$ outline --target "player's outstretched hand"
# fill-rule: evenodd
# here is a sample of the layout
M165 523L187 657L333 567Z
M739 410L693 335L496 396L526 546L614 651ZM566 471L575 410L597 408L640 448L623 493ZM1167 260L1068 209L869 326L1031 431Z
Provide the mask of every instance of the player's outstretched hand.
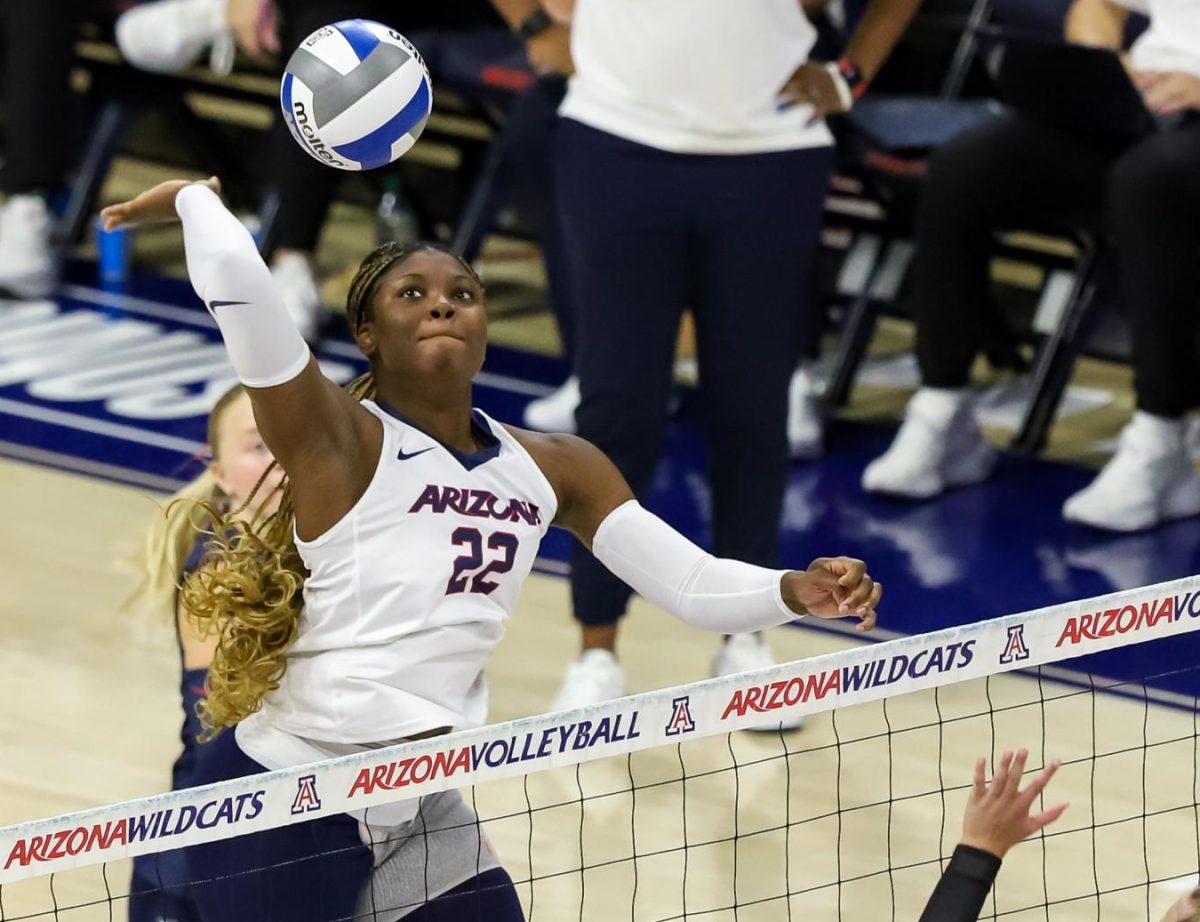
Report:
M860 621L856 629L864 632L872 629L876 622L876 610L882 596L883 586L871 578L863 561L846 557L814 559L806 571L791 571L784 576L781 588L784 599L793 610L804 611L821 618L859 617Z
M170 221L176 219L175 200L178 193L181 189L194 183L187 180L169 180L161 183L143 192L131 200L109 206L101 210L100 215L104 222L104 230L110 231L118 227L143 223ZM207 186L219 194L221 190L220 182L215 176L198 183Z
M1057 760L1050 761L1024 791L1018 790L1029 751L1020 748L1016 753L1005 751L997 764L994 778L990 784L985 783L986 760L980 757L975 764L974 783L964 814L962 844L977 848L1002 858L1012 846L1058 819L1068 805L1062 803L1036 814L1030 812L1034 802L1062 764Z

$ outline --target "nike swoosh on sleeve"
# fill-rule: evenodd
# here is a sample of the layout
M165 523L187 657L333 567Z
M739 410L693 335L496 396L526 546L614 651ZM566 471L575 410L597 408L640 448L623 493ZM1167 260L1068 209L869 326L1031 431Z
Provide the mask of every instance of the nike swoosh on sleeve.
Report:
M246 305L250 302L240 301L212 300L209 304L210 309L215 309L219 307L228 306Z

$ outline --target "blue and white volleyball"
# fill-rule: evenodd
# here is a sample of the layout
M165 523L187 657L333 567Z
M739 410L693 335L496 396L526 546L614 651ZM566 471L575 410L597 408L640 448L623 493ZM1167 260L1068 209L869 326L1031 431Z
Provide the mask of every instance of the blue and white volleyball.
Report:
M413 45L400 33L374 21L357 19L341 21L317 30L301 43L288 62L281 88L281 104L286 121L297 142L314 158L334 168L355 171L378 168L394 161L411 148L423 130L432 107L432 89L428 69Z

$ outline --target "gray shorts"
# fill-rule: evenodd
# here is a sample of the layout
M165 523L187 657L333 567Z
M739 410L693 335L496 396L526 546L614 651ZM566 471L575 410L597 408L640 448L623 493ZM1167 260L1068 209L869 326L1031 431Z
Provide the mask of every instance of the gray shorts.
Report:
M360 895L355 918L375 922L394 922L413 912L426 902L484 872L502 866L473 809L464 801L460 791L452 790L419 798L414 818L396 825L378 825L379 820L388 821L382 813L377 820L372 809L365 810L365 823L360 819L360 835L374 852L374 868L368 885Z

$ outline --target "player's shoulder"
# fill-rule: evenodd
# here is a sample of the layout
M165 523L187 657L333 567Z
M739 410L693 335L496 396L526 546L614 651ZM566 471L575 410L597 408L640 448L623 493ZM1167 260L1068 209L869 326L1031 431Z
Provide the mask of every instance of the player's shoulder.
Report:
M598 450L587 441L577 436L565 433L548 433L522 428L506 423L501 425L534 459L541 466L545 467L543 461L551 466L578 461L582 457Z
M572 434L539 432L505 424L505 428L530 455L554 488L561 500L565 494L576 492L579 483L585 483L606 474L612 465L601 451L589 441Z

